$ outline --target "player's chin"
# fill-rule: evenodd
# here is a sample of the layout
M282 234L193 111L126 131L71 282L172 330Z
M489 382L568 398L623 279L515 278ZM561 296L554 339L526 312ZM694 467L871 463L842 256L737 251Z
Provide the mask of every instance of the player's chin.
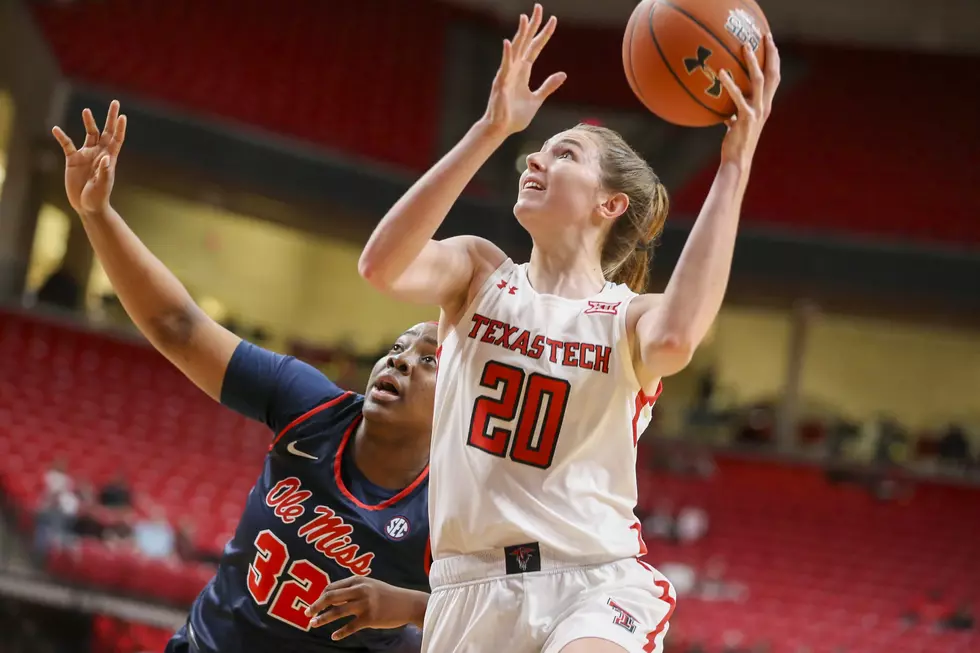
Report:
M519 196L513 208L513 214L524 228L528 229L535 224L541 222L546 218L548 213L546 205L542 198L531 198Z
M381 391L376 388L370 388L365 396L365 400L363 410L366 414L374 413L379 415L384 414L390 414L400 411L404 406L404 398L389 392Z

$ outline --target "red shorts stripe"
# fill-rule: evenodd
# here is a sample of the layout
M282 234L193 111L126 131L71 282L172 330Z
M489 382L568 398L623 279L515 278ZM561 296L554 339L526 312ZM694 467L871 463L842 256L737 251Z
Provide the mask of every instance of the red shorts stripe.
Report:
M676 606L676 599L670 595L670 585L668 581L655 578L654 583L661 591L660 599L668 604L668 609L665 615L653 630L648 633L647 638L647 642L642 650L646 653L655 653L657 639L666 629L670 618ZM653 575L654 571L651 566L641 560L637 559L637 562L645 569L650 571Z

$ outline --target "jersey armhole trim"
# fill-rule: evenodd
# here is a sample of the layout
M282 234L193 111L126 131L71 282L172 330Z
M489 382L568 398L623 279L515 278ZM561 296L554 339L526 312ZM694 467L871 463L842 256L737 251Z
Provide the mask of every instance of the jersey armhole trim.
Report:
M355 393L347 391L342 394L324 403L317 406L296 418L280 431L276 436L268 449L272 450L275 446L285 435L288 432L315 415L342 402Z
M632 430L633 446L637 447L639 438L638 427L639 419L643 409L648 406L653 408L663 389L663 384L662 379L658 381L657 388L652 396L647 395L641 387L635 396L633 417L631 423Z
M633 447L637 446L640 434L638 429L641 413L645 407L653 407L661 394L663 389L663 379L659 379L653 394L648 395L637 377L627 331L627 317L630 303L640 295L634 294L624 301L624 309L617 317L617 327L616 341L624 369L624 374L637 390L634 400L633 414L631 424Z

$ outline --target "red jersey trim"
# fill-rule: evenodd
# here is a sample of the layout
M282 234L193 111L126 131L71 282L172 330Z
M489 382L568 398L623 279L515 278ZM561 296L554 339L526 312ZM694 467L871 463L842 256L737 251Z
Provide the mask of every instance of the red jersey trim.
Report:
M638 429L638 422L643 408L654 405L662 392L663 388L662 380L660 380L653 396L646 395L642 388L638 391L634 401L634 412L632 420L632 434L634 447L637 446L639 436Z
M361 509L372 511L379 511L398 503L412 492L427 478L429 471L428 464L413 482L394 496L376 505L365 504L353 495L346 486L342 478L341 467L343 453L350 437L361 420L363 416L359 414L348 427L334 457L334 479L337 486L349 500Z
M352 392L348 391L308 411L295 419L279 432L268 449L272 450L275 446L282 438L289 431L310 418L326 409L336 405L353 394Z
M637 521L630 526L630 530L635 530L637 536L639 551L638 556L644 556L648 554L648 549L643 539L642 532L642 527L641 522Z

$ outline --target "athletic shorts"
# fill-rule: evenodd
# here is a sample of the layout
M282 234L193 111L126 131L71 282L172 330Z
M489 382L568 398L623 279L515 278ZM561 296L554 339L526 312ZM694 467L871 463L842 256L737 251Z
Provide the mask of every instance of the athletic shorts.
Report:
M630 653L660 653L676 597L673 587L666 578L651 566L635 558L582 566L564 564L541 555L537 545L525 545L482 554L452 557L433 562L430 573L431 595L426 612L421 653L559 653L566 644L581 638L600 638L617 644Z

